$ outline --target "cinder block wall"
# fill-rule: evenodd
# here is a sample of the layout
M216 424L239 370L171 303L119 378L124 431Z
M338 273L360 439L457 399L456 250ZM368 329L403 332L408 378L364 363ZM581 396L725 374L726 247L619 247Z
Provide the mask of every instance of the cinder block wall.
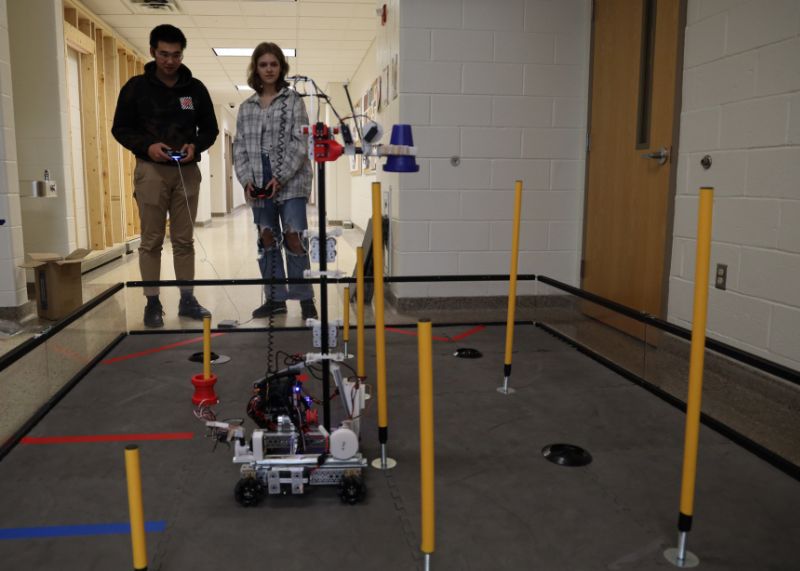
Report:
M588 82L588 52L590 4L589 0L497 0L493 2L474 0L401 0L400 9L400 119L413 125L420 173L401 175L397 204L392 223L393 274L500 274L509 272L515 179L524 180L520 273L539 272L577 285L582 212ZM504 295L508 285L478 283L474 284L403 284L394 290L397 297ZM532 285L520 283L519 293L532 293ZM457 167L451 164L452 156L461 160Z
M730 2L688 0L682 114L669 305L669 321L690 326L695 267L697 188L706 185L715 187L712 257L712 273L718 264L728 265L727 291L710 288L708 324L711 336L800 370L800 3L796 0L761 0ZM712 157L712 167L705 171L699 162L706 153Z
M24 260L22 221L20 202L11 77L7 6L7 0L0 0L0 104L0 172L0 218L6 221L0 228L0 308L12 308L23 304L27 299L24 270L17 268Z

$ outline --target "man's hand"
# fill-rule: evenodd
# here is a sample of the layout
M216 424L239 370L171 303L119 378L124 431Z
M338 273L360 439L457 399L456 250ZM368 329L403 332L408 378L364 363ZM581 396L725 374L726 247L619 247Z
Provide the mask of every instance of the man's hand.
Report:
M179 161L182 164L190 162L194 160L195 156L195 144L186 144L181 148L181 152L187 155Z
M168 147L167 145L161 142L157 142L149 145L147 152L150 159L156 162L168 162L172 159L165 151Z
M244 190L245 202L250 206L254 201L254 200L251 194L254 189L254 187L252 183L249 182L245 185Z

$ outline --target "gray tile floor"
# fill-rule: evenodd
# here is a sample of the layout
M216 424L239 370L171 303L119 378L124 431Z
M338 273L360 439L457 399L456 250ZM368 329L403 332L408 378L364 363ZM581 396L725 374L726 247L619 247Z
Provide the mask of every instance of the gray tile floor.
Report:
M661 555L665 547L675 545L683 438L683 414L533 326L517 326L512 381L518 393L505 397L494 390L501 382L505 328L489 327L459 342L434 342L437 538L432 568L452 570L538 569L550 571L629 570L644 571L673 568ZM189 345L96 367L35 429L31 436L192 431L193 440L141 443L146 520L165 521L166 531L147 534L150 569L165 570L241 568L419 570L419 454L416 338L388 332L389 455L399 462L391 472L368 471L368 500L357 506L342 505L332 490L318 489L304 497L273 497L254 509L240 508L231 497L238 473L224 447L213 453L199 422L192 416L190 376L199 371L186 358L199 347ZM715 433L702 428L694 527L688 545L708 571L797 570L796 544L800 541L800 484ZM127 518L122 442L54 445L19 445L0 465L0 529L125 522ZM0 540L2 568L29 570L111 570L131 568L129 539L124 534L71 538ZM220 416L242 416L250 383L263 371L264 333L230 333L214 339L214 351L232 356L232 362L217 367ZM541 448L556 441L577 444L590 450L595 461L585 468L561 468L542 459ZM110 356L127 355L187 338L187 336L137 336L127 337ZM306 332L275 333L276 347L292 352L308 350ZM373 404L369 409L361 447L370 459L378 454ZM459 345L482 350L481 360L458 360L451 355ZM368 379L374 379L373 335L367 330ZM435 335L455 337L468 327L435 328Z

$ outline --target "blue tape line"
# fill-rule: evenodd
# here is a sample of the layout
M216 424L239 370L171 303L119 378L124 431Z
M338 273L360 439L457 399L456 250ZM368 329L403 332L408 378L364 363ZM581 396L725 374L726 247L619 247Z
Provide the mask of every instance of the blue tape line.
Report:
M63 526L30 527L22 528L0 528L0 540L26 539L54 537L83 536L118 534L130 534L130 523L116 523L114 524L98 524ZM145 522L145 532L163 532L166 527L166 521Z

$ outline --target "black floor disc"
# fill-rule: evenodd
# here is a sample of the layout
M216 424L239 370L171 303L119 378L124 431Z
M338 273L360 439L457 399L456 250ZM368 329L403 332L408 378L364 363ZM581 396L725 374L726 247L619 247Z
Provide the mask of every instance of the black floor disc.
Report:
M202 363L204 358L203 352L196 352L191 355L188 359L189 361ZM212 363L218 359L219 355L212 351L210 354L210 360Z
M470 359L474 359L481 358L482 354L479 350L471 348L459 348L454 352L454 356L461 358Z
M581 447L569 444L552 444L545 446L542 450L543 456L548 460L556 464L563 466L581 466L588 465L592 460L592 456L585 450Z

